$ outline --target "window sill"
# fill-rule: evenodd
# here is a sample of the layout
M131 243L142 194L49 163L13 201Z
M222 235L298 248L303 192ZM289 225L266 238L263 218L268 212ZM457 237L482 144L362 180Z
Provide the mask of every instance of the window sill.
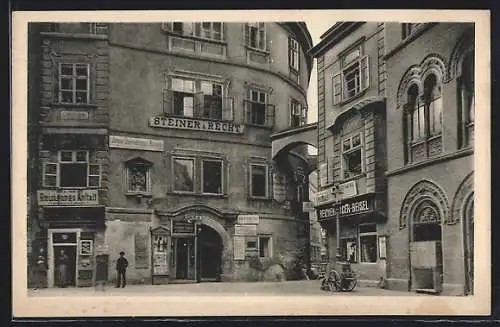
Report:
M185 35L169 31L164 30L164 34L165 33L171 36L181 38L193 40L198 41L208 42L216 44L225 45L227 45L227 41L223 40L219 40L197 36Z
M362 173L351 177L345 178L339 182L339 183L343 184L341 183L346 183L351 181L360 179L361 178L366 176L366 173Z
M151 197L153 196L152 193L148 192L127 192L126 191L125 196L130 197Z
M81 104L69 103L55 102L51 104L51 107L56 107L75 108L86 108L84 109L91 108L96 108L99 106L96 104Z
M228 198L228 194L218 194L204 193L190 192L170 191L172 192L168 192L168 194L176 196L189 196L203 198Z
M101 40L105 40L109 39L107 34L103 34L85 33L76 33L56 32L40 32L40 35L48 37L59 38L64 38L83 39L81 38L90 39Z
M252 201L272 201L273 199L269 197L264 197L250 196L248 199Z
M258 128L267 129L273 129L273 127L268 125L264 125L248 123L245 123L246 126Z
M246 45L244 46L248 49L246 50L257 52L264 55L268 56L270 55L270 51L268 50L264 50L259 48L255 48L248 45Z
M339 103L336 105L340 106L343 106L348 104L361 97L366 93L369 88L369 87L365 89L347 99L343 100Z

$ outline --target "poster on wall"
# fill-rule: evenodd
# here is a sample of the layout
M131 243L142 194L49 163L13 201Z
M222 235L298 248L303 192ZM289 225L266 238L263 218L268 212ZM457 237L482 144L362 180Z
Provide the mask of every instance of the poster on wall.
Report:
M93 249L93 241L91 240L81 240L80 243L80 255L92 255Z
M168 273L168 269L167 252L155 252L153 256L153 273L156 275L167 275Z
M245 258L245 237L243 236L234 236L233 240L234 244L233 243L234 260L244 260Z

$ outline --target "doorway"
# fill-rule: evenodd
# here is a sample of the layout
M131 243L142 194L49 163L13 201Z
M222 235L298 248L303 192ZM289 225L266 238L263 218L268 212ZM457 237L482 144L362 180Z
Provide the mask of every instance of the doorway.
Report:
M69 287L76 287L76 251L77 245L58 245L54 244L54 258L55 262L54 279L56 287L62 285L61 277L61 273L60 269L62 261L63 254L66 258L67 267L65 273L64 272L65 277L64 286Z
M179 237L173 239L174 263L175 279L182 280L195 280L195 259L196 255L195 250L195 237Z
M222 256L223 245L220 235L212 228L206 225L201 225L198 232L199 258L199 264L200 270L199 275L201 281L220 281L221 274Z

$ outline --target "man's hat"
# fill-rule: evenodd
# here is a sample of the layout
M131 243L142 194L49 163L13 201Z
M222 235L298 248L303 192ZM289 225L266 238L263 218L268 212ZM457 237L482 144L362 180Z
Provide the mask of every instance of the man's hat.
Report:
M126 253L123 251L122 251L118 254L123 255Z

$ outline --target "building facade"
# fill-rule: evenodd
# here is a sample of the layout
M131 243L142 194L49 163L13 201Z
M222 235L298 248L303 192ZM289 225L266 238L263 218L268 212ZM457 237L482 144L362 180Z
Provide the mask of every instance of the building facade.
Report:
M115 264L119 251L124 251L129 263L127 278L131 283L154 283L272 279L278 275L292 279L296 258L307 237L299 208L307 188L297 186L307 184L301 176L308 173L306 153L300 148L277 161L271 154L271 134L305 124L307 115L306 94L313 59L306 52L313 44L304 23L282 23L162 22L156 23L73 23L40 25L40 110L39 157L40 177L36 206L41 228L37 237L39 246L48 249L48 286L57 285L57 266L62 249L70 259L69 284L79 286L90 285L95 278L96 257L104 258L108 281L115 278Z
M474 85L474 25L465 23L407 24L386 23L387 109L387 130L389 233L387 248L389 260L388 281L391 287L413 291L423 291L454 295L473 294L473 223L474 189L473 185Z
M352 268L360 274L360 282L367 284L377 284L381 278L385 278L386 257L379 247L379 241L387 234L386 195L387 184L385 174L387 162L386 151L386 104L385 99L386 77L384 61L384 25L376 22L342 22L336 24L326 31L317 45L310 52L317 59L318 69L318 147L319 189L315 198L318 220L326 232L328 239L328 263L333 266L336 262L351 261Z

